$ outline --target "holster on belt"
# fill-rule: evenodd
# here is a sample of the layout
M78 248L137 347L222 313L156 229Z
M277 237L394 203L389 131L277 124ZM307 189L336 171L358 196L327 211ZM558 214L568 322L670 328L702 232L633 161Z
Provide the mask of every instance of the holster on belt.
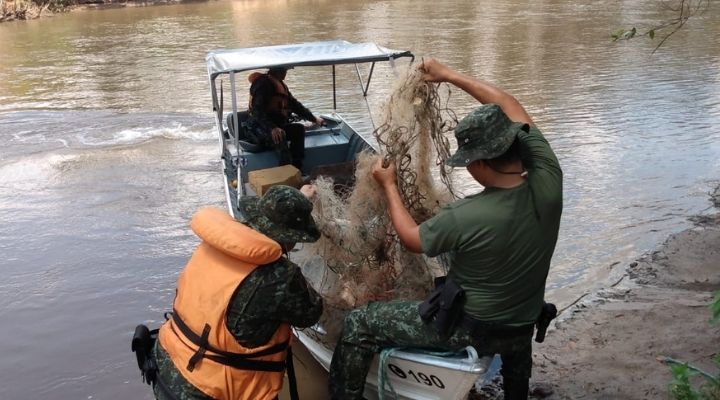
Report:
M424 302L419 305L418 310L421 318L426 324L434 321L435 325L436 331L440 337L446 337L451 335L457 325L462 319L465 301L465 292L459 285L451 280L444 277L440 277L435 280L436 287L434 291L430 293Z
M542 343L545 337L546 331L549 326L550 322L557 316L557 309L555 305L551 303L544 302L541 312L536 323L537 330L535 338L535 342Z
M157 376L158 368L153 349L158 336L158 329L151 330L146 326L141 324L136 327L131 343L131 349L136 355L137 363L140 370L143 381L148 384L154 386L157 380Z

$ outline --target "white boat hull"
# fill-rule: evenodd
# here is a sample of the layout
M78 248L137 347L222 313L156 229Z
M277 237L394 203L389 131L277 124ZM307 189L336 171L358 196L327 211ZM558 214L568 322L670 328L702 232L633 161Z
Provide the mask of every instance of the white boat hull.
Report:
M397 399L410 400L454 400L465 399L473 385L487 372L493 357L478 357L477 353L474 348L468 347L466 351L456 356L436 356L418 351L404 350L397 350L388 357L385 367L386 371L386 381L390 384L397 394ZM325 369L329 370L332 357L332 351L302 331L296 330L296 334L299 339L307 348L311 354ZM379 399L378 379L379 357L376 355L367 378L364 397L369 400ZM395 398L387 384L385 390L385 398L390 399Z

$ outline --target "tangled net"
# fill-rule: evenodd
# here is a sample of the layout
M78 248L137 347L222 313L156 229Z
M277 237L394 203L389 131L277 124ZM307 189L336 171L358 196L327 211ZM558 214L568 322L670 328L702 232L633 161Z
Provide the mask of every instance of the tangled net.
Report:
M432 278L443 273L444 269L438 262L408 251L401 245L392 226L382 190L371 175L372 168L380 156L396 165L398 187L404 204L418 224L430 218L443 206L455 198L450 170L441 162L449 156L449 143L446 134L453 129L457 121L454 113L446 107L448 96L441 96L436 85L424 82L421 73L411 66L396 86L384 109L384 123L373 132L380 147L381 155L370 152L361 152L356 161L354 188L339 187L331 178L319 177L315 180L314 216L323 235L319 241L309 246L308 253L313 258L305 261L304 271L315 288L325 299L325 311L320 323L327 334L315 338L333 347L341 328L342 317L349 310L375 300L409 299L423 299L432 287ZM437 189L432 169L439 170L442 187Z

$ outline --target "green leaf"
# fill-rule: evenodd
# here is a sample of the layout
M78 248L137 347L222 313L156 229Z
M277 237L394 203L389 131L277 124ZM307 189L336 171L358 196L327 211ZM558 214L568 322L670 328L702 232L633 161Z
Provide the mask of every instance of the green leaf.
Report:
M654 39L655 35L655 31L654 30L650 30L648 33L649 36L651 40Z
M692 372L687 363L680 363L676 364L669 365L674 378L681 381L691 376Z
M710 307L711 309L712 314L711 323L715 323L720 321L720 291L713 292L715 297L713 302Z
M687 363L679 363L677 364L671 364L670 367L673 378L669 385L672 393L678 399L693 399L693 394L694 390L690 384L690 377L693 376L693 372Z
M611 35L612 39L613 37L613 41L616 41L622 39L624 34L625 34L626 30L622 28L620 28L612 34Z
M631 30L623 32L621 38L624 40L628 40L632 38L636 35L637 31L637 30L634 26Z

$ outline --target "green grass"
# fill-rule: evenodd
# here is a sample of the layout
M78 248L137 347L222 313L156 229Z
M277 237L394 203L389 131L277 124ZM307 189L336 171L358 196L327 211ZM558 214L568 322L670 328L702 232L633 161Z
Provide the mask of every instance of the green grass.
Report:
M670 394L674 400L720 400L720 372L711 373L707 372L688 363L679 361L666 357L664 361L670 366L671 371L673 378L669 385ZM720 290L714 293L714 299L710 307L712 316L709 323L715 323L720 322ZM720 352L715 355L713 360L718 371L720 371ZM698 383L697 376L702 378Z

